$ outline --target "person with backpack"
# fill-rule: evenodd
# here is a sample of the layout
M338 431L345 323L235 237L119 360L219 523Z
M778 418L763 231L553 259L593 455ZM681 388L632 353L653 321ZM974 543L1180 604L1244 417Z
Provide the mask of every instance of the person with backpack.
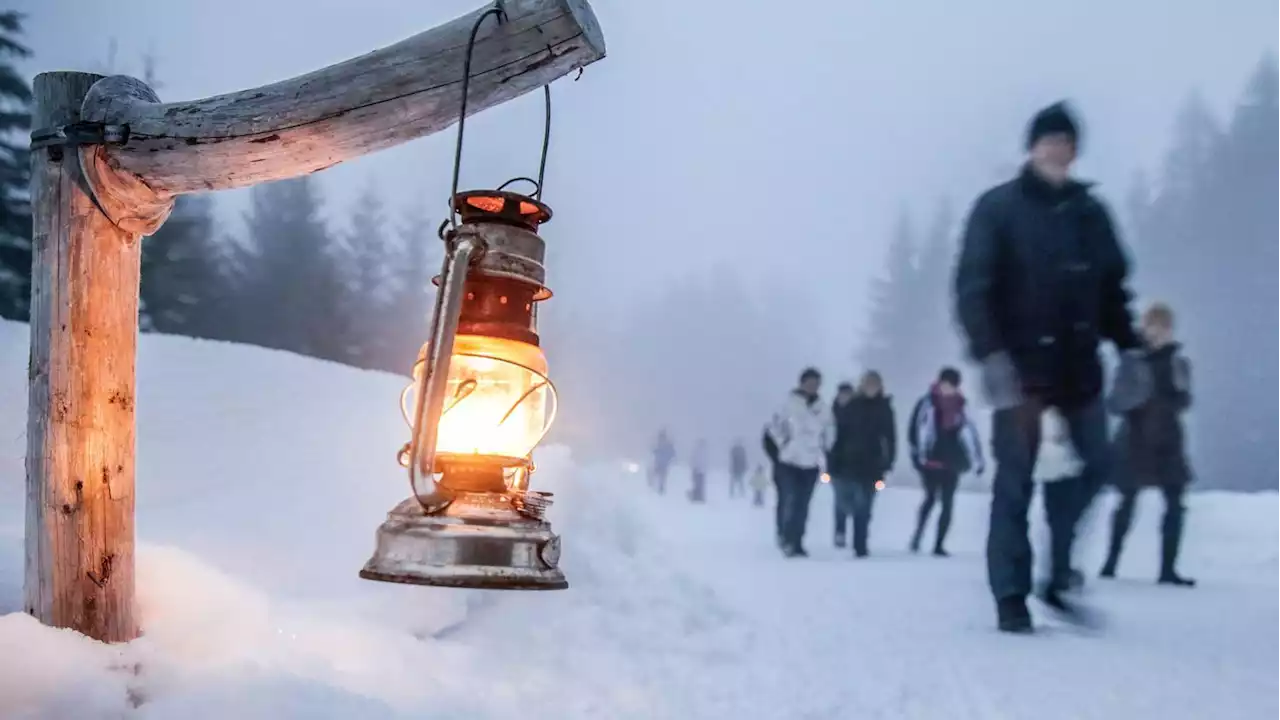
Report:
M834 421L829 407L820 402L821 375L816 369L808 368L801 375L799 383L770 421L767 432L776 446L778 459L775 468L775 483L779 486L780 540L784 555L789 558L809 556L803 545L811 498L834 438Z
M868 533L877 482L883 479L891 469L896 455L896 425L890 397L884 394L882 377L876 371L867 371L860 380L857 390L846 382L839 387L833 409L836 425L835 443L829 455L827 467L836 497L835 544L839 549L846 546L845 530L847 518L852 517L852 544L855 557L865 557L868 553Z
M1151 384L1147 399L1125 414L1114 441L1116 463L1114 483L1121 497L1113 515L1108 555L1101 572L1103 578L1114 578L1126 536L1130 528L1137 494L1144 487L1159 487L1164 497L1165 511L1161 529L1161 562L1157 583L1177 587L1194 587L1195 580L1180 575L1175 567L1181 544L1185 513L1183 497L1192 476L1185 450L1185 433L1180 416L1191 406L1191 367L1174 336L1174 313L1166 304L1154 304L1143 315L1142 330L1145 342L1144 358L1150 369Z
M1032 590L1032 555L1027 517L1033 492L1033 467L1038 451L1042 412L1051 407L1061 412L1084 467L1077 477L1061 481L1046 509L1063 531L1066 550L1056 557L1049 582L1037 593L1045 605L1068 620L1083 621L1087 614L1065 595L1071 588L1070 548L1074 531L1099 486L1111 473L1106 411L1102 403L1103 373L1097 350L1103 341L1112 341L1121 353L1120 370L1124 374L1143 364L1130 307L1127 260L1106 207L1084 183L1070 176L1081 142L1078 124L1065 104L1059 102L1036 113L1026 133L1027 160L1018 176L983 193L974 204L967 220L954 280L957 316L971 357L980 364L982 383L993 412L992 442L996 464L987 549L988 576L1000 631L1025 634L1034 630L1025 600Z
M959 485L959 477L972 469L981 476L985 468L977 430L966 414L966 400L960 390L961 376L956 368L945 367L940 372L936 381L915 406L909 423L908 438L913 465L920 474L925 496L919 508L916 527L910 543L912 553L919 551L925 527L935 503L940 499L941 505L933 551L935 557L948 557L945 542L952 519L955 495Z

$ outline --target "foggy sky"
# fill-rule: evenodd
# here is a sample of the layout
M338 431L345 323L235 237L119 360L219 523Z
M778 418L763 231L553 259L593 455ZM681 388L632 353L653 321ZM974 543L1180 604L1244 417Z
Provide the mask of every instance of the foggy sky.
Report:
M827 366L848 367L866 298L866 281L881 269L883 246L901 207L926 213L943 194L962 212L980 187L1003 178L1019 160L1025 123L1034 109L1063 97L1073 100L1087 123L1081 174L1100 182L1099 192L1118 208L1136 167L1158 165L1178 106L1197 88L1219 116L1228 112L1261 54L1275 49L1278 23L1276 0L1078 0L1049 3L1003 0L716 2L709 0L593 0L609 47L607 59L587 68L579 83L563 79L553 86L555 117L545 198L557 213L544 232L552 248L551 281L559 302L603 312L634 302L674 279L720 267L732 268L767 297L770 285L785 284L811 305L792 309L813 340L796 354ZM222 0L216 3L174 0L17 0L16 8L28 13L29 72L65 68L142 74L141 55L153 53L165 100L199 97L265 84L381 47L480 6L479 0ZM322 173L333 217L346 218L346 203L374 178L394 209L421 202L443 213L451 170L453 130ZM536 171L542 111L538 94L480 114L468 127L463 186L487 186ZM245 204L243 191L219 199L222 215L233 220ZM110 37L119 44L115 68L105 68Z

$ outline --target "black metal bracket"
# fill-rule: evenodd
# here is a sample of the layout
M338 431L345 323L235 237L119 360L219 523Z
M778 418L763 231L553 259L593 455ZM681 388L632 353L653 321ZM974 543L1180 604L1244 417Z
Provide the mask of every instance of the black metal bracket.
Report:
M47 147L111 144L125 144L129 136L129 129L127 125L109 125L104 123L81 121L57 127L37 129L31 133L31 149L35 150Z

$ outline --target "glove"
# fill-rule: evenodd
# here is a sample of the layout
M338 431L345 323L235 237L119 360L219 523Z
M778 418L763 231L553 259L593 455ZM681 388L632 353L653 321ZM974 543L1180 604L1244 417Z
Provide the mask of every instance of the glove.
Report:
M1148 401L1153 391L1154 382L1150 368L1142 351L1134 349L1121 353L1119 364L1112 385L1111 390L1106 399L1106 406L1109 412L1120 415L1133 411Z
M1023 402L1021 383L1016 367L1008 353L1001 351L988 356L981 361L981 378L984 394L994 410L1005 410L1020 406Z

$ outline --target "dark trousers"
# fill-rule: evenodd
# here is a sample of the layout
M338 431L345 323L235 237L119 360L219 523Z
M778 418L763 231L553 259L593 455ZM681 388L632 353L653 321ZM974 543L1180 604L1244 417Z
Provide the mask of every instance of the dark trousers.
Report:
M741 472L734 472L731 474L729 488L729 497L733 498L741 495L745 495L745 471Z
M1161 486L1165 502L1165 512L1162 524L1161 576L1166 577L1175 574L1176 562L1180 547L1185 515L1185 508L1183 502L1185 487L1184 483L1172 483ZM1121 490L1121 499L1112 516L1112 521L1110 545L1105 568L1114 574L1122 551L1125 538L1131 526L1138 491L1138 487L1129 487Z
M810 502L818 479L819 472L818 468L803 468L779 462L775 471L775 480L779 488L780 535L784 545L797 549L801 547L807 523Z
M998 411L993 416L992 445L997 466L994 479L987 550L988 579L993 595L998 599L1024 597L1030 592L1032 583L1032 550L1028 532L1028 513L1034 489L1032 474L1040 440L1040 416L1043 409L1038 404L1029 403L1017 408ZM1063 412L1075 448L1083 463L1081 475L1045 485L1044 500L1051 536L1051 585L1061 588L1069 586L1071 553L1077 523L1109 472L1110 458L1105 411L1099 399L1087 405Z
M960 477L956 471L946 469L925 467L920 470L925 496L919 508L916 529L911 542L912 549L918 549L929 517L936 501L941 500L941 508L935 541L935 549L942 550L952 519L955 495Z
M853 549L859 553L865 553L867 549L867 539L873 502L875 497L874 480L865 480L848 477L834 477L832 481L835 494L835 532L840 535L845 535L847 518L852 516L853 534Z
M772 466L771 479L775 487L775 528L776 534L779 544L784 544L784 516L786 488L781 475L782 464L775 462Z

